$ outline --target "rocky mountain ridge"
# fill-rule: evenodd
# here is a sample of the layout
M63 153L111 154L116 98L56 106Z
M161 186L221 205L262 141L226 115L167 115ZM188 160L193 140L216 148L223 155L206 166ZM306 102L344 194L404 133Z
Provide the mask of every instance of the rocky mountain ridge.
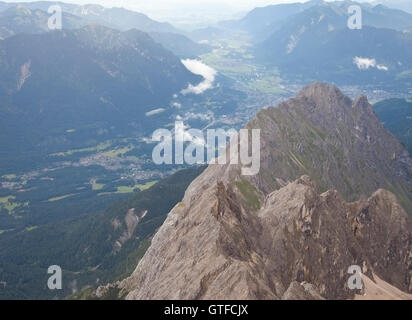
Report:
M294 299L303 298L295 292L297 284L304 288L308 299L352 299L358 291L348 289L348 268L352 265L360 265L368 278L373 279L375 274L405 292L411 292L411 275L409 270L411 266L411 229L405 212L390 192L380 189L370 198L347 204L335 190L319 194L309 177L305 176L265 197L265 205L255 214L246 211L233 189L221 183L209 186L199 197L185 199L173 209L133 274L118 285L129 299Z
M320 83L315 83L303 89L296 97L274 108L263 110L246 127L261 129L261 169L259 174L251 178L241 177L239 165L211 165L189 186L181 203L176 205L153 239L150 247L131 276L120 282L98 289L99 296L111 288L117 288L120 296L132 299L350 299L369 292L349 289L348 284L348 267L356 265L361 268L366 281L382 281L387 286L406 293L411 293L412 239L412 226L407 214L408 202L398 201L404 197L411 199L407 192L411 191L411 160L406 150L378 121L365 96L352 101L335 87ZM395 192L383 190L384 185Z

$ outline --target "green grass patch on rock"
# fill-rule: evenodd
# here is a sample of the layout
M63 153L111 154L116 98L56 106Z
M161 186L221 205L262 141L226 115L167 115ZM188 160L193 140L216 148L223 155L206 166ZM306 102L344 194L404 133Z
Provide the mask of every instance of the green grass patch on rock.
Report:
M248 180L244 179L241 178L240 181L236 181L235 184L236 187L239 191L243 197L249 207L255 210L258 210L261 206L261 204L259 194L257 190Z

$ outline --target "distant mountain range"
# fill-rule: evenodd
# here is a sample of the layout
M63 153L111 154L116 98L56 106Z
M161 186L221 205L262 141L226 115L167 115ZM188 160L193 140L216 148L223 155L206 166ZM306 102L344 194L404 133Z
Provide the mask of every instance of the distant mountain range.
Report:
M203 44L199 44L188 38L184 32L175 28L168 23L162 23L151 19L144 14L120 8L108 8L98 5L85 5L83 6L56 2L61 6L63 15L62 25L63 29L73 29L82 27L91 24L97 24L122 31L133 29L149 33L156 41L177 55L184 58L191 58L211 50L210 46ZM47 22L50 15L46 12L51 4L50 2L30 2L28 3L3 3L0 7L0 39L9 37L13 35L22 33L35 34L49 31L48 29Z
M63 132L69 127L86 128L99 123L108 127L113 126L120 130L125 130L125 123L135 123L135 130L141 130L143 124L149 130L150 125L144 114L157 106L169 103L174 93L178 93L190 83L199 83L203 78L190 72L177 57L157 43L149 35L135 29L123 32L97 25L91 25L80 29L55 31L36 35L21 34L0 41L0 139L10 152L36 149L41 145L46 148L63 147L62 142L47 141L50 137L50 132ZM9 137L13 137L12 144Z
M257 56L265 61L272 63L280 67L283 72L291 77L295 75L303 75L310 79L324 79L338 83L355 84L373 83L377 85L392 81L407 84L412 80L409 75L409 71L412 70L412 33L405 33L389 29L380 29L365 26L360 30L352 30L344 28L327 32L320 30L315 27L302 27L288 34L286 30L281 29L257 47ZM327 29L327 21L323 26Z
M0 9L0 40L20 33L35 34L49 31L48 28L48 20L50 16L47 12L39 9L30 9L21 5L17 5L8 8L2 11ZM68 13L63 13L63 17L62 24L68 29L84 26L84 22L81 18Z
M412 14L397 9L393 9L380 5L360 4L350 1L326 2L319 0L303 3L275 5L254 9L241 20L225 22L220 24L221 29L229 28L238 29L249 33L255 43L255 57L258 62L278 67L285 78L290 79L306 79L306 81L323 80L344 84L356 84L373 83L377 85L390 82L395 82L399 85L406 85L412 82L410 75L412 56L412 35L410 31L412 26ZM362 30L351 30L346 26L349 17L348 7L355 4L362 7Z
M280 28L283 25L288 25L305 22L315 23L322 14L324 16L321 20L327 19L332 27L336 29L345 26L349 16L348 11L349 6L354 5L359 5L362 9L363 24L369 26L380 28L390 28L400 30L412 26L412 15L401 10L389 8L383 5L379 5L373 6L366 3L359 3L352 1L347 1L326 2L322 0L313 0L303 3L299 3L272 5L255 9L250 12L242 19L235 21L227 21L220 24L221 26L241 29L249 32L259 39L265 39Z
M390 7L395 8L406 11L410 13L412 13L412 5L411 1L407 0L374 0L373 3L374 4L382 4Z
M164 32L181 33L181 32L168 23L163 23L153 20L141 13L121 8L106 8L102 6L93 4L89 5L78 5L61 2L56 2L40 1L38 2L6 3L0 4L0 10L15 7L15 6L22 7L32 10L39 10L46 12L51 5L58 5L62 8L62 12L68 14L79 17L85 22L82 23L96 23L124 31L134 28L146 32Z
M409 26L412 22L412 15L396 10L388 9L380 5L375 7L364 6L363 13L363 28L359 30L351 30L346 26L348 17L347 8L350 2L338 3L340 2L313 6L290 19L256 48L257 57L269 63L273 63L290 76L303 75L313 79L323 79L340 83L383 83L387 81L398 81L403 72L412 69L412 34L408 32L398 31ZM387 29L390 25L391 29Z
M265 40L269 35L275 31L289 18L315 5L323 3L323 0L313 0L308 2L302 3L272 5L256 8L249 12L246 16L239 20L234 20L221 22L219 25L224 28L231 28L238 29L249 32L253 35L255 41Z

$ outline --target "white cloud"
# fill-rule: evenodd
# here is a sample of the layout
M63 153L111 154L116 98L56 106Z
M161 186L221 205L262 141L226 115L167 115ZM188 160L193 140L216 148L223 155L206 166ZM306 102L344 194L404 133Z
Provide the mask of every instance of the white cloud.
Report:
M157 108L159 109L155 109L147 112L145 114L147 117L152 116L156 114L158 114L163 112L166 110L163 108Z
M207 90L212 88L215 78L217 71L209 66L208 66L199 60L191 59L182 60L182 62L188 70L195 74L200 75L204 78L204 81L195 86L191 84L185 89L180 92L185 95L189 93L200 94Z
M377 64L376 59L372 58L355 57L353 60L353 63L357 66L359 70L367 70L371 68L377 68L378 70L387 71L388 71L388 67L384 65L380 64Z
M366 70L372 67L375 67L376 65L376 60L374 59L363 58L359 57L355 57L353 61L357 65L358 69L362 70Z
M388 71L388 67L384 65L378 65L376 66L378 70Z
M182 104L177 102L174 102L170 105L172 105L172 107L179 109L182 107Z

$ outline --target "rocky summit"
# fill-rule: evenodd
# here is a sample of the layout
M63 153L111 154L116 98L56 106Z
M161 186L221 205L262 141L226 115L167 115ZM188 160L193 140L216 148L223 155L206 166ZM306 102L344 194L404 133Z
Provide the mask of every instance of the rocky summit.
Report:
M210 165L188 188L182 201L174 207L152 241L151 245L131 276L115 284L99 288L98 295L115 286L120 295L129 299L352 299L357 297L382 298L412 298L412 225L408 215L412 215L412 161L406 149L380 123L365 96L361 96L353 101L334 87L319 82L304 88L295 98L282 103L277 107L263 110L246 127L261 129L261 168L259 174L251 177L242 176L238 165ZM350 287L350 266L359 266L362 272L362 289Z

